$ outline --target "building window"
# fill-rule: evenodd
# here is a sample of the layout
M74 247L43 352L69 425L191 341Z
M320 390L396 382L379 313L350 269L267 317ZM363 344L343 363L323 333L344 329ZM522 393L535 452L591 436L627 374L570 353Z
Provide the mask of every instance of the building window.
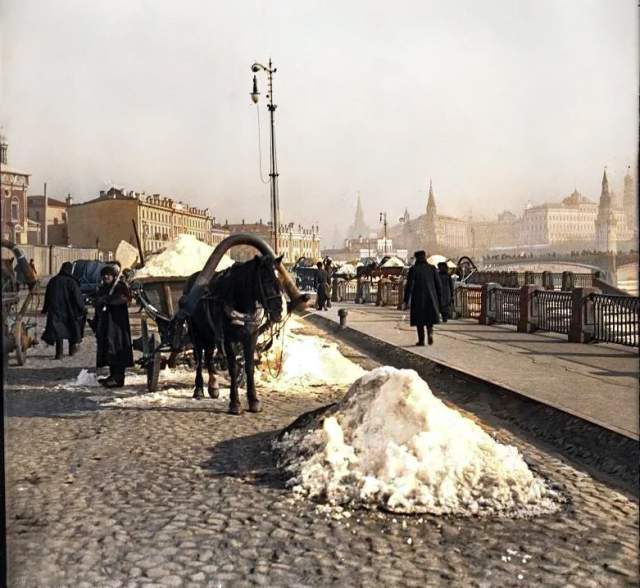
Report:
M40 221L40 213L39 211L35 211L35 219L36 221Z
M14 198L11 203L11 220L15 222L19 221L19 201L15 198Z

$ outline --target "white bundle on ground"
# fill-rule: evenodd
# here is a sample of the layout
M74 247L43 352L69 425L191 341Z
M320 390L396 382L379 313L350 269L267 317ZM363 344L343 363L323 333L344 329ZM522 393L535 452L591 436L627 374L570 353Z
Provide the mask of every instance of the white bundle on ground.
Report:
M557 511L559 498L543 480L533 475L516 448L498 443L477 425L433 396L427 384L414 371L383 367L369 372L354 383L342 401L325 417L322 428L314 431L295 430L286 434L275 447L284 456L283 465L294 475L289 483L299 495L324 500L332 504L383 508L399 512L425 512L437 514L481 515L488 514L528 515Z
M135 277L156 277L189 276L196 272L201 271L215 248L188 234L180 234L177 238L169 243L163 252L151 256L145 261L145 266L136 272ZM233 260L225 254L218 265L217 271L221 271L233 265Z

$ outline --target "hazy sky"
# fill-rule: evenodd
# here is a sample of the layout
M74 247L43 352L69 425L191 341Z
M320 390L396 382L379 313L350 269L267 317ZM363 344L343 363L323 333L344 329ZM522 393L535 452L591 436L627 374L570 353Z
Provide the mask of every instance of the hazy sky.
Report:
M272 58L278 69L275 80L276 118L282 218L299 222L318 222L329 239L336 225L342 230L352 221L356 191L360 189L370 225L376 225L380 209L397 219L406 205L414 216L424 211L427 180L432 176L439 210L447 214L491 215L507 207L519 212L526 201L557 200L576 187L590 197L598 197L603 165L608 165L612 185L619 193L626 165L636 166L638 79L638 14L635 0L332 1L94 0L2 0L1 122L10 145L9 163L32 173L32 193L40 193L45 180L53 197L72 193L77 201L94 197L107 181L133 189L169 194L213 210L218 219L251 220L269 216L269 190L259 179L256 107L250 102L251 63ZM268 114L264 100L260 104L265 175L268 171ZM259 77L263 95L267 79Z

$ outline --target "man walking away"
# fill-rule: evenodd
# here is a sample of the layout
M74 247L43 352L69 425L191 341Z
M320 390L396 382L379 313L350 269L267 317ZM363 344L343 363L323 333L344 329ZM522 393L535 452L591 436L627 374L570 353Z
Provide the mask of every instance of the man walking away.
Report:
M441 305L441 293L440 283L434 267L427 263L425 251L416 251L415 256L415 264L409 269L404 298L405 305L410 304L410 325L416 327L418 336L417 346L424 346L424 333L426 325L429 346L433 344L433 325L439 323L439 309Z
M443 322L446 323L451 317L451 308L453 301L453 281L449 273L449 270L446 262L440 262L438 265L438 278L440 279L441 291L441 313Z
M327 303L329 299L329 285L327 272L323 267L323 263L319 261L317 264L317 270L315 278L315 284L317 297L316 306L318 310L327 310Z
M78 282L71 275L73 265L69 262L64 262L57 276L52 278L47 285L42 313L47 315L46 325L42 338L48 345L55 345L56 349L55 359L62 359L63 353L63 339L69 339L69 355L74 355L77 350L78 342L82 339L81 327L84 310L84 302Z
M109 388L118 388L124 386L126 367L133 367L133 358L130 326L128 312L128 303L130 299L130 291L126 284L118 279L118 273L115 267L109 265L104 267L101 271L102 282L97 291L95 302L95 328L97 343L97 367L109 366L111 374L106 378L98 379L102 385Z

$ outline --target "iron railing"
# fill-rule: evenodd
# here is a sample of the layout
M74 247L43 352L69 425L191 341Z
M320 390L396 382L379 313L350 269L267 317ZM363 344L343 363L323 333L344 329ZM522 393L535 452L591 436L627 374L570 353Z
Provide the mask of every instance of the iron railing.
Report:
M632 346L639 346L640 340L639 328L640 316L640 298L629 296L600 294L592 293L587 299L587 303L592 303L592 309L587 314L587 325L593 325L593 338L598 341L615 343Z
M533 293L533 316L537 318L537 329L568 334L570 329L572 310L572 296L571 292L544 290L540 290Z
M479 318L481 311L481 286L466 285L464 286L460 286L455 289L454 301L456 314L462 318Z
M337 295L338 301L343 301L352 302L355 300L357 293L357 280L351 280L349 281L342 281L338 282L337 291Z
M379 285L379 299L380 305L385 306L396 306L400 303L399 296L400 284L396 282L386 282Z
M492 291L492 306L491 310L494 311L495 322L516 325L518 324L520 316L520 288L497 288Z
M361 281L361 293L362 299L360 300L364 303L375 303L376 301L378 289L378 282L370 281Z

